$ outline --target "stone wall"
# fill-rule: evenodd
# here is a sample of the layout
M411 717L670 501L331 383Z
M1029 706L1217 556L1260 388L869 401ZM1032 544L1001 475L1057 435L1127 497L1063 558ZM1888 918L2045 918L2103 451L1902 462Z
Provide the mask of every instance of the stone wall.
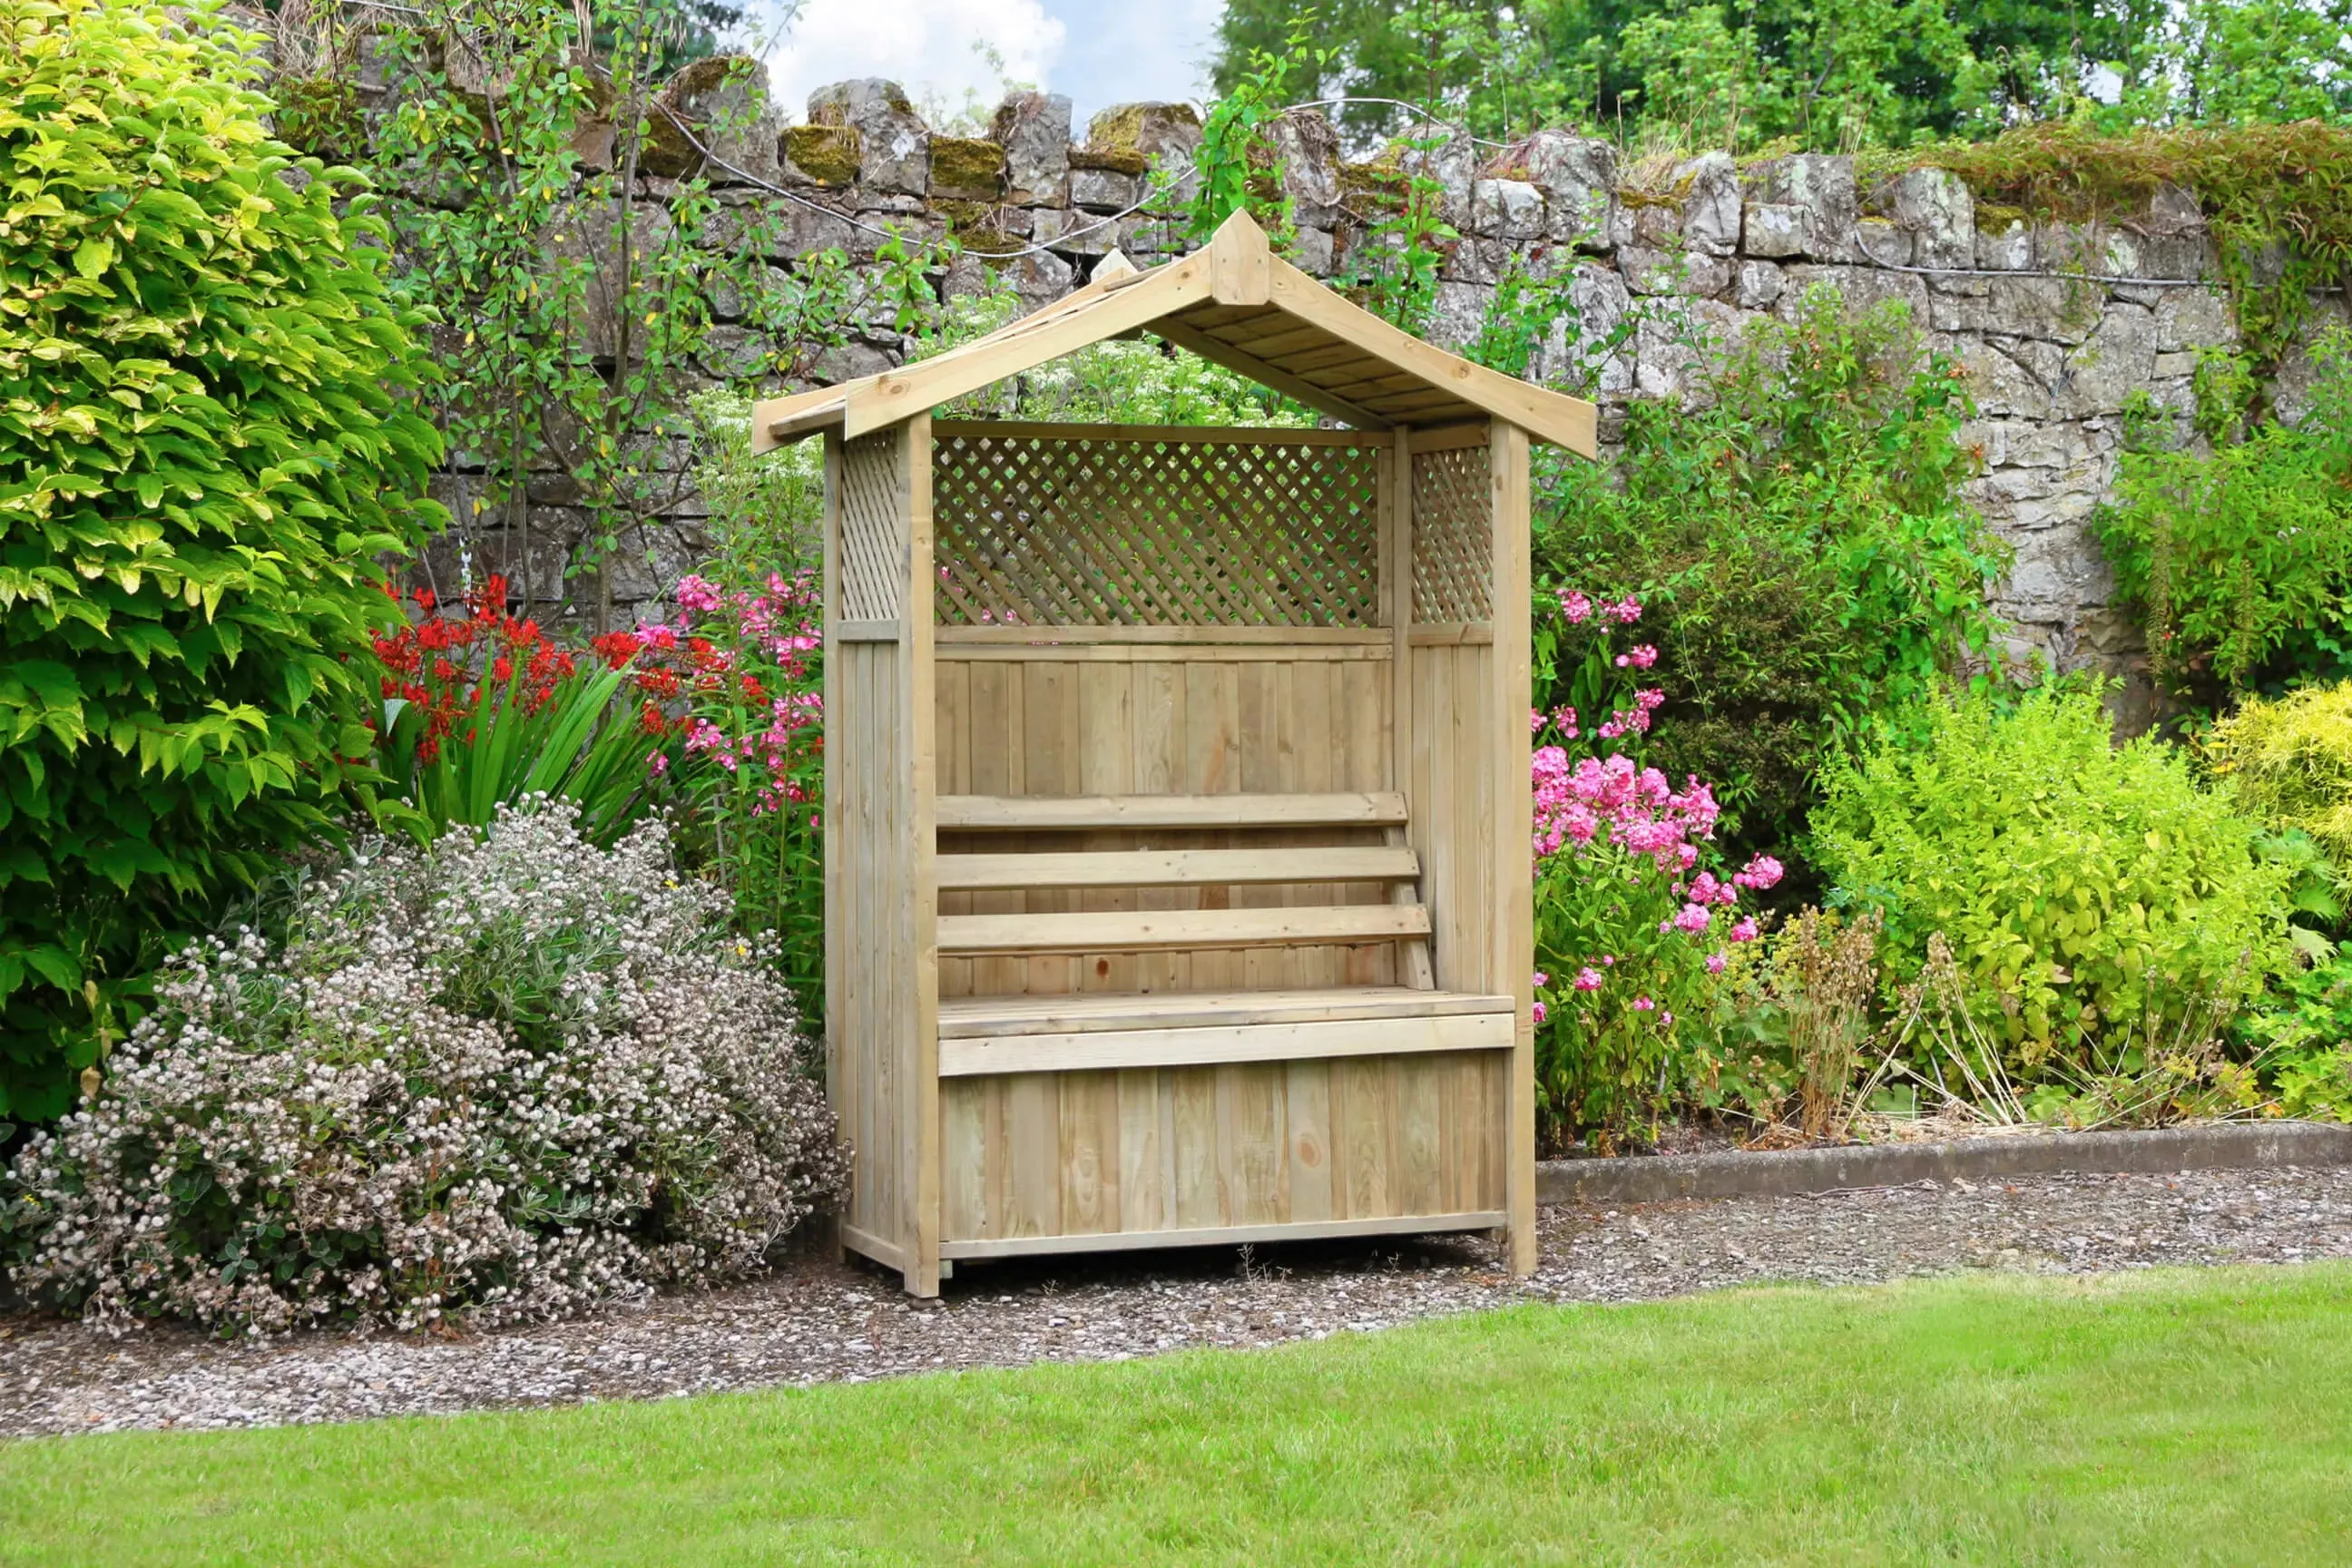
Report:
M1610 443L1633 397L1704 395L1707 352L1757 317L1789 312L1808 285L1832 283L1857 305L1895 297L1967 371L1981 414L1962 437L1983 456L1971 499L2015 548L2015 569L1996 597L2023 651L2132 677L2144 663L2137 628L2111 605L2112 579L2087 526L2114 474L2126 398L2137 390L2185 412L2198 351L2235 342L2237 329L2195 196L2168 188L2141 211L2090 226L2035 223L2010 211L1979 211L1965 184L1943 170L1917 169L1865 191L1851 158L1801 154L1741 164L1721 153L1630 168L1611 142L1546 132L1504 150L1462 139L1380 163L1349 163L1329 125L1308 111L1278 121L1273 179L1290 201L1299 264L1328 276L1376 240L1374 199L1407 169L1439 182L1445 218L1460 232L1442 269L1432 336L1456 344L1474 335L1513 256L1552 277L1568 268L1574 321L1557 324L1538 372L1582 365ZM1182 251L1201 123L1189 105L1130 104L1106 110L1078 135L1067 98L1028 92L1007 97L986 137L947 136L926 126L896 84L869 79L819 89L798 125L755 100L753 126L714 148L730 167L705 168L725 203L781 208L777 266L828 246L870 259L885 226L914 238L960 237L967 251L941 282L951 297L1002 273L1032 310L1073 289L1113 246L1144 267ZM654 595L662 572L689 563L698 540L690 500L614 592L624 607ZM819 365L825 380L868 374L899 362L907 346L895 331L869 325ZM711 112L715 75L683 71L667 96L689 118ZM2293 416L2310 370L2298 353L2273 388L2279 408ZM562 476L548 476L542 549L564 539ZM703 161L683 144L646 181L650 196ZM748 332L722 327L708 372L721 380ZM2319 302L2317 321L2345 319L2341 295ZM590 127L582 148L592 161L609 140Z

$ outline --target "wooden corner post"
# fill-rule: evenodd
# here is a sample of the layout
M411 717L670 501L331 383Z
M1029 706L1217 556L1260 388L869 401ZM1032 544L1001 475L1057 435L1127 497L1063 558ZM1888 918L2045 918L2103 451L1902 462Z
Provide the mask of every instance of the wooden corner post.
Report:
M1526 430L1498 418L1491 424L1489 450L1492 498L1495 759L1493 773L1496 904L1491 928L1496 947L1490 967L1497 986L1516 1000L1516 1023L1507 1100L1507 1210L1511 1268L1522 1277L1537 1266L1534 1079L1531 737L1526 717L1531 700L1531 597L1530 443Z
M908 531L904 739L912 780L906 851L912 872L909 940L913 963L913 1117L908 1191L912 1201L905 1283L908 1292L925 1298L940 1294L942 1194L939 1051L938 896L936 864L937 769L934 634L932 416L927 410L907 425Z

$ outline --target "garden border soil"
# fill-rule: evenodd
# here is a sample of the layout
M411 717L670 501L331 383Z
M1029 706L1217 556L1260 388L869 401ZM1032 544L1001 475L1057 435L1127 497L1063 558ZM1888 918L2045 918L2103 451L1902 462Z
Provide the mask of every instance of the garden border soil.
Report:
M1657 1203L1690 1199L1796 1195L1962 1178L1983 1181L2024 1174L2084 1174L2352 1165L2352 1125L2298 1122L2212 1124L2159 1130L1988 1137L1948 1142L1844 1146L1780 1151L1542 1161L1538 1171L1538 1203Z

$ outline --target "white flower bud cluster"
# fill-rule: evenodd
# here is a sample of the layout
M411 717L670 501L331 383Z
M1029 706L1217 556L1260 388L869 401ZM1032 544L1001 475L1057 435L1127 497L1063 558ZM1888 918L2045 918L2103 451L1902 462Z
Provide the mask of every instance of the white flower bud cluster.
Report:
M299 889L282 944L244 927L187 949L159 977L156 1006L113 1057L100 1091L64 1121L32 1136L0 1179L0 1198L21 1243L20 1289L101 1322L168 1315L257 1334L341 1318L414 1330L458 1316L477 1324L569 1315L600 1300L756 1271L786 1233L842 1189L847 1169L791 1000L758 946L732 933L724 893L676 871L666 827L653 821L604 852L580 837L572 806L533 800L477 836L457 830L428 850L377 842L362 846L341 872Z

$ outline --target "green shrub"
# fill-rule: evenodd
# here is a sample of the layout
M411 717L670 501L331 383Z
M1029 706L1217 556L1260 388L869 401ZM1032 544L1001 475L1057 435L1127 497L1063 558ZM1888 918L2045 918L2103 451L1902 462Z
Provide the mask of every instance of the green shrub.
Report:
M2352 674L2352 336L2338 329L2324 339L2315 354L2318 371L2309 410L2298 425L2261 424L2241 439L2245 384L2228 362L2210 364L2200 382L2200 431L2214 443L2211 448L2165 449L2144 411L2121 459L2114 500L2094 520L2126 601L2145 619L2157 673L2170 686L2207 695Z
M2317 843L2341 874L2352 875L2352 682L2302 689L2274 700L2253 699L2217 723L2205 737L2202 751L2209 774L2234 797L2241 810L2279 831L2301 831Z
M293 157L266 134L243 36L151 5L0 0L0 175L9 209L0 235L7 307L0 323L0 1114L40 1120L66 1110L73 1080L131 1020L143 971L222 889L252 881L278 851L325 836L367 788L368 717L378 709L369 632L394 616L374 558L415 545L438 512L421 498L439 443L406 404L411 320L387 309L369 202L347 175Z
M1976 460L1955 438L1972 411L1956 364L1928 350L1899 301L1848 317L1832 289L1814 288L1792 322L1760 321L1725 363L1704 407L1661 398L1629 408L1624 447L1613 467L1571 462L1549 467L1536 542L1539 592L1633 593L1648 607L1643 627L1663 652L1664 694L1643 756L1674 779L1695 773L1713 781L1736 826L1737 848L1782 852L1801 828L1820 764L1874 721L1926 697L1969 653L1984 653L1997 629L1984 595L2007 562L2000 544L1958 493ZM1544 708L1572 700L1565 691L1538 692Z
M2102 1059L2175 1029L2217 1004L2241 1003L2286 964L2287 867L2261 854L2262 829L2198 786L2178 752L2148 737L2114 747L2109 718L2095 691L2047 689L2027 694L2006 714L1986 695L1930 704L1916 741L1876 744L1859 763L1833 768L1814 826L1817 848L1841 900L1885 911L1885 955L1899 980L1916 976L1935 932L1947 934L1979 1015L2024 1069L2038 1069L2055 1052L2100 1051Z

